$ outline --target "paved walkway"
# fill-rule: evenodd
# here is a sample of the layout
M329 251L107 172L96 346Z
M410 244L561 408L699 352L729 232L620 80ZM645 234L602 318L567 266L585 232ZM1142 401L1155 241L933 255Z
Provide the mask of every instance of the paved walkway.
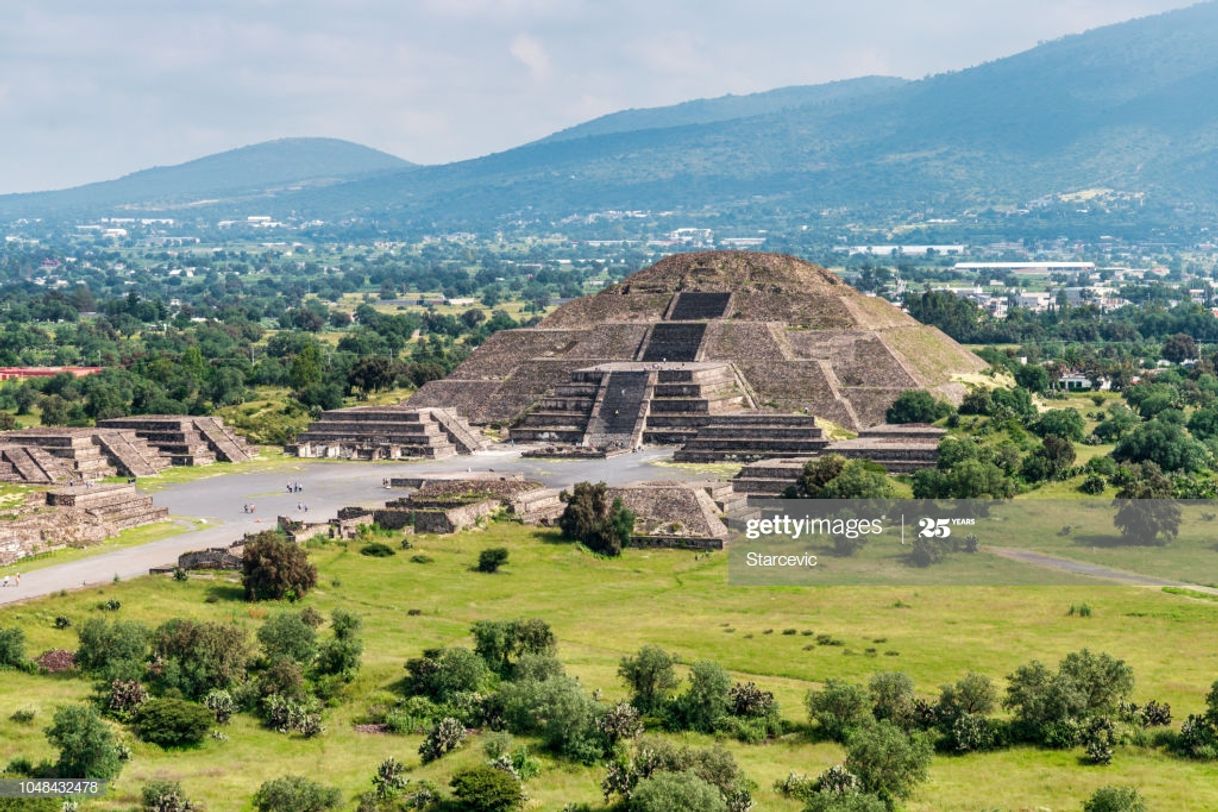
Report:
M380 463L307 460L273 470L217 476L170 486L153 494L155 503L168 508L172 516L200 519L207 523L202 529L142 545L101 553L71 562L47 566L22 575L20 586L0 589L0 605L45 596L63 590L108 583L117 577L124 580L146 574L151 568L172 564L182 552L227 545L246 533L275 527L277 515L322 522L334 516L339 508L352 505L376 505L401 494L384 488L384 479L411 474L493 470L505 473L521 473L550 487L567 487L578 481L603 481L614 485L638 480L690 478L687 470L653 464L670 459L672 451L650 449L605 460L523 460L516 450L494 449L471 456L460 456L437 461L426 460ZM287 484L299 482L302 492L288 492ZM242 512L247 502L256 506L253 515Z

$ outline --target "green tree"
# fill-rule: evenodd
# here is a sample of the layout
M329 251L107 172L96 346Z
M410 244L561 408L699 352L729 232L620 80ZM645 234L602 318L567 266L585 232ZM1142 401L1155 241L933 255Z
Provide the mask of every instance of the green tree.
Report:
M237 625L175 618L159 626L152 636L152 653L159 666L157 680L166 688L177 691L189 699L200 700L212 690L229 689L244 679L250 655L249 643L245 629Z
M486 765L480 765L457 772L451 780L454 795L461 809L471 812L508 812L520 808L524 801L524 793L520 781L509 772Z
M1118 492L1113 503L1117 510L1114 523L1127 543L1158 545L1170 543L1178 534L1182 513L1180 506L1173 500L1173 484L1154 463L1142 463Z
M317 637L315 629L303 619L299 613L283 612L272 616L258 629L257 636L267 660L286 658L302 664L311 663L317 651Z
M821 690L809 692L806 702L811 720L815 722L826 737L844 742L851 731L871 721L872 698L864 687L830 678Z
M659 647L652 645L645 645L636 655L624 657L619 666L618 673L631 690L631 703L643 714L653 713L664 705L678 685L674 667L676 661L674 657Z
M688 729L704 732L713 732L727 715L732 681L726 670L717 663L707 660L696 662L691 666L688 690L677 699L676 713Z
M6 668L19 669L26 668L28 664L25 652L25 638L24 631L19 627L14 626L0 629L0 669Z
M1015 369L1014 376L1018 386L1033 393L1042 393L1047 391L1050 385L1050 376L1047 369L1037 364L1024 364Z
M910 796L918 784L926 780L934 747L925 735L918 733L908 734L890 722L878 722L860 727L851 733L847 742L846 768L858 777L864 792L875 795L891 805Z
M201 742L214 723L214 714L201 704L170 698L156 698L143 703L135 712L133 719L133 727L137 735L143 740L165 748L191 746Z
M52 724L46 731L47 739L59 752L55 767L58 776L66 778L85 778L103 780L115 779L122 767L118 739L94 707L86 705L70 705L59 709L54 715Z
M678 810L685 812L727 812L728 808L718 789L691 771L670 772L662 770L640 781L631 794L628 809L632 812L674 812Z
M1043 413L1033 426L1034 431L1042 437L1053 435L1076 442L1081 442L1084 437L1085 421L1078 410L1070 408L1051 409Z
M262 600L299 599L317 584L317 570L308 560L305 550L273 531L265 531L247 539L243 550L242 561L243 582L246 600L253 601Z
M563 514L559 517L558 524L564 538L581 542L594 552L614 556L619 555L622 548L628 544L633 531L635 514L624 506L619 498L609 502L605 483L580 482L575 484L571 492L563 491L559 496L566 505Z
M496 573L503 565L507 563L509 556L508 548L498 547L481 550L476 568L479 572L488 573Z
M342 800L341 792L337 789L319 784L300 776L285 776L263 783L254 795L253 804L257 812L325 812L339 807Z
M118 620L112 623L100 618L91 618L77 630L79 644L76 654L77 665L84 671L89 672L106 682L117 680L141 680L144 675L150 640L150 631L139 622Z
M1192 472L1201 470L1205 465L1208 454L1204 446L1189 436L1182 426L1158 418L1142 424L1120 439L1112 455L1119 462L1153 462L1162 470L1168 472L1182 471Z
M952 410L951 406L934 398L930 393L924 390L907 390L901 392L886 412L886 419L888 423L900 424L921 423L932 423L949 415Z
M1095 791L1083 806L1083 812L1148 812L1149 808L1135 788L1124 786L1105 786Z

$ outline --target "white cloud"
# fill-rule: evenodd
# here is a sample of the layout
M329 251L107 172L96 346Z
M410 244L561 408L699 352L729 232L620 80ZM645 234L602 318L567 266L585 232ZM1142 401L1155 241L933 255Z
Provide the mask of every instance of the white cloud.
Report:
M543 81L549 77L551 65L549 56L543 44L536 38L528 34L517 34L510 43L509 51L512 56L528 69L533 79Z

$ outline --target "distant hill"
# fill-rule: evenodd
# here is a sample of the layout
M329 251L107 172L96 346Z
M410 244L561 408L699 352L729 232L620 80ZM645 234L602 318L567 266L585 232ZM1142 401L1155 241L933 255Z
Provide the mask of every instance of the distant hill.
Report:
M938 215L991 208L1007 210L1099 194L1168 212L1167 223L1178 217L1207 224L1218 210L1218 22L1218 2L1207 3L1070 36L977 67L909 82L878 77L612 114L505 152L441 166L397 166L387 155L360 177L343 177L339 172L287 172L273 179L296 184L303 175L329 180L264 198L268 210L288 210L328 219L354 213L390 225L488 226L507 218L540 221L613 208L721 212L731 222L769 223L775 212L805 218L827 210L846 212L852 223L930 212ZM144 191L141 176L38 198L40 206L165 200L221 196L206 164L223 156L198 161L200 169ZM11 214L30 202L0 197L0 214ZM238 170L227 185L249 180ZM185 172L191 164L150 173Z
M699 99L662 107L626 110L606 115L550 135L534 143L546 143L615 133L712 123L790 110L811 105L867 96L905 85L907 80L894 77L870 76L809 86L793 86L745 95L730 95L709 99Z
M25 208L38 211L87 210L118 207L149 210L186 205L196 205L286 193L297 189L344 182L381 172L412 167L411 163L381 151L343 140L328 138L285 138L242 147L176 165L146 169L116 179L58 191L0 196L0 213Z

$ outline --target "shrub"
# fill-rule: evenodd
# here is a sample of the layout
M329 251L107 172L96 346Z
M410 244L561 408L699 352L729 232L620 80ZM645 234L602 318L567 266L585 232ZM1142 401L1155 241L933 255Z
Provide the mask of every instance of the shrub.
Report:
M475 812L509 812L518 808L523 804L524 796L520 781L509 772L484 765L480 765L457 772L451 780L454 795L462 808Z
M624 657L620 662L618 674L624 680L631 691L631 703L643 714L653 713L667 701L678 684L674 668L676 658L657 646L647 644L636 655Z
M1036 660L1020 667L1008 677L1008 689L1002 704L1013 713L1015 730L1021 738L1050 746L1071 746L1077 742L1081 728L1094 717L1115 715L1134 687L1132 669L1123 661L1106 654L1094 654L1086 649L1066 655L1055 673Z
M163 780L153 780L144 786L141 793L141 809L145 812L194 812L199 808L186 798L179 782Z
M341 609L335 609L331 614L331 628L333 637L320 647L316 659L315 668L318 674L324 676L331 675L345 681L353 679L359 669L364 645L358 636L362 623L359 616Z
M1088 761L1094 764L1105 765L1111 763L1117 741L1115 724L1108 718L1100 716L1089 721L1082 734L1082 741Z
M59 752L55 767L56 774L60 777L108 780L118 776L122 766L119 742L114 733L93 707L85 705L69 705L58 710L54 715L52 724L46 731L47 739Z
M635 514L624 506L619 498L609 503L606 484L581 482L575 484L571 492L564 491L559 495L566 506L558 521L563 538L581 542L594 552L614 556L619 555L622 548L628 544L633 531Z
M500 547L498 548L492 548L481 551L476 568L479 572L488 573L494 573L498 571L500 567L507 563L509 556L509 551L505 548Z
M0 668L25 669L29 667L25 652L25 638L24 631L18 627L9 627L0 630Z
M523 681L504 684L498 694L507 728L516 734L537 734L549 750L582 763L591 764L603 757L608 744L598 728L599 717L604 710L584 692L579 682L569 677L559 677L541 681Z
M868 684L868 691L872 700L872 715L878 720L891 722L903 728L911 727L914 717L914 682L906 675L899 672L880 672L873 675Z
M405 766L395 758L390 757L380 764L372 780L376 797L383 799L390 799L398 797L408 786L409 778Z
M1083 417L1077 410L1070 408L1054 409L1044 412L1032 427L1037 434L1043 437L1053 435L1076 442L1082 442L1085 425Z
M671 812L676 809L685 812L727 812L727 806L716 787L689 771L675 772L659 772L639 782L631 795L628 809L632 812Z
M419 753L424 763L428 763L437 759L457 748L464 740L466 733L464 726L456 719L449 717L445 717L428 730L424 740L419 749Z
M384 558L396 555L396 551L389 545L379 542L371 542L360 548L360 555L371 557Z
M907 390L901 392L886 412L886 422L899 424L918 423L932 423L949 415L952 410L951 406L934 398L925 390Z
M30 707L25 708L21 708L13 712L9 717L12 722L19 724L31 724L37 715L37 709Z
M213 689L203 698L203 705L213 713L216 723L221 724L226 724L236 712L237 706L235 701L229 691L222 689Z
M325 732L318 706L315 700L299 701L278 695L271 695L263 700L261 707L264 719L268 727L280 733L297 733L307 738L311 738Z
M75 656L77 664L84 670L90 672L104 680L124 679L137 680L143 677L149 646L149 633L147 628L140 623L129 621L120 621L109 622L99 618L89 619L78 631L79 647Z
M1090 495L1097 495L1102 493L1107 486L1104 478L1097 474L1090 472L1078 486L1078 490L1083 493Z
M56 629L63 630L71 627L72 623L71 619L61 615L56 617L53 623L53 627Z
M143 740L165 748L190 746L201 742L214 723L214 714L200 704L172 698L159 698L146 701L136 710L133 720L133 728L137 736Z
M315 586L317 581L317 570L308 560L305 550L273 531L266 531L248 539L244 547L242 561L242 577L246 600L253 601L262 600L299 599Z
M75 655L71 652L60 649L53 649L44 652L36 658L34 662L37 668L46 673L59 673L74 670L77 664Z
M1099 789L1084 803L1083 812L1147 812L1148 807L1137 791L1133 787L1117 786L1106 786Z
M478 621L470 629L475 640L475 652L498 674L507 675L512 672L514 660L526 654L537 654L552 655L556 649L557 641L549 624L539 618L508 621Z
M258 630L257 635L267 659L287 658L299 663L305 664L310 662L316 654L317 647L315 627L305 620L300 613L283 612L272 616Z
M702 732L713 732L727 714L732 683L731 678L723 667L712 661L699 661L692 665L689 677L689 688L676 701L674 710L675 714L686 728Z
M409 660L406 664L407 675L406 688L412 694L426 697L443 703L457 693L479 691L489 687L492 675L483 659L467 649L455 647L438 651L426 651L423 657Z
M175 618L161 625L153 634L152 651L159 665L158 681L168 689L175 690L190 699L201 699L213 689L226 689L244 679L250 654L248 639L244 629L234 624L206 622Z
M254 807L260 812L322 812L339 807L342 797L338 789L321 785L299 776L286 776L263 783L257 791L253 799Z
M733 716L745 718L762 718L777 714L778 710L776 701L772 692L762 690L752 681L745 683L735 683L729 692L728 701L728 712Z
M597 721L598 729L610 745L615 744L620 741L634 739L641 735L644 729L639 711L634 705L624 702L620 702L610 707Z
M844 742L849 732L872 719L870 711L872 703L871 697L864 688L848 683L829 679L821 691L813 691L808 694L806 702L811 720L817 723L825 737Z
M1140 714L1141 722L1144 727L1166 726L1171 724L1172 719L1171 706L1167 703L1161 703L1152 699L1141 709Z
M121 720L125 720L141 705L148 699L148 692L140 682L131 680L113 680L109 686L109 692L106 698L106 711L111 715Z
M917 784L925 780L932 754L931 742L921 733L908 734L887 721L861 726L850 735L847 744L846 768L858 777L864 791L877 796L890 804L910 796Z

